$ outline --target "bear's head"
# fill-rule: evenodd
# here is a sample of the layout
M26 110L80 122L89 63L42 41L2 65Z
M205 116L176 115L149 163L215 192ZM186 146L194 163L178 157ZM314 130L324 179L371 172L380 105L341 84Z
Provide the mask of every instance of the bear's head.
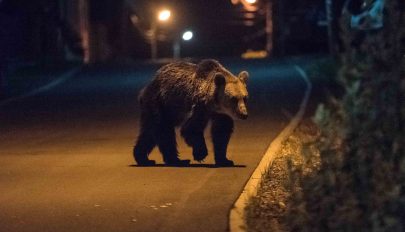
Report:
M247 82L249 75L247 71L241 71L237 77L233 75L228 71L224 72L220 71L214 74L214 80L216 88L215 95L216 111L220 113L225 113L233 118L245 120L248 116L247 105L248 94L247 87Z
M213 99L214 105L210 105L214 112L226 114L236 119L247 119L248 115L247 108L247 101L248 95L247 86L247 82L249 75L247 71L243 71L237 76L234 75L220 64L218 61L211 59L207 59L201 61L196 67L196 79L210 80L210 96Z

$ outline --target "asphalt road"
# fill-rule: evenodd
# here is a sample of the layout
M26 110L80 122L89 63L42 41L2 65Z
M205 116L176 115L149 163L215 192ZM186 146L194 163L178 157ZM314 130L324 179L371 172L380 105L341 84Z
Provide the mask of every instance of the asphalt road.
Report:
M228 149L228 155L237 165L231 168L214 168L211 148L209 156L204 164L192 163L191 167L179 168L160 165L153 167L139 167L134 165L132 150L137 133L139 112L136 97L140 89L151 79L154 72L158 67L154 65L124 65L89 67L54 88L33 96L0 107L0 231L87 231L227 231L228 212L271 141L283 128L297 109L305 89L304 83L292 66L278 62L227 61L224 65L236 73L246 68L250 73L249 86L249 120L236 122L236 128ZM192 159L190 148L178 137L181 158ZM159 153L156 148L150 157L163 164ZM207 132L207 145L211 146Z

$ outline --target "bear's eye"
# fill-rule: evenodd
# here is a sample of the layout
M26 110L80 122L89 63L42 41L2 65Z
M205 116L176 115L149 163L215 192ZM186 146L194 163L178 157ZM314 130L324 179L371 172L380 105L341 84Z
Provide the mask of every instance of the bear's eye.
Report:
M238 102L238 98L236 97L231 97L231 99L230 99L232 103L237 103Z

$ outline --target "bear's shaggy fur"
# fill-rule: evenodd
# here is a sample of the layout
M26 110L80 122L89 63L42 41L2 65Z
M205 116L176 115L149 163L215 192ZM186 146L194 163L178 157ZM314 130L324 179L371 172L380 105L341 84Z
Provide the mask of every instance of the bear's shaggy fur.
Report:
M182 62L168 64L159 69L153 81L141 91L139 97L141 112L140 132L133 153L135 159L138 165L154 165L155 161L148 159L148 155L157 144L166 164L172 166L184 166L189 164L190 160L179 160L175 134L175 127L181 127L180 131L187 144L193 148L193 158L201 163L208 154L204 136L204 130L210 120L212 121L211 131L216 165L221 166L233 166L233 161L226 159L226 152L233 128L233 118L246 119L248 115L246 105L248 94L246 87L248 74L245 70L236 77L215 60L204 60L197 64Z

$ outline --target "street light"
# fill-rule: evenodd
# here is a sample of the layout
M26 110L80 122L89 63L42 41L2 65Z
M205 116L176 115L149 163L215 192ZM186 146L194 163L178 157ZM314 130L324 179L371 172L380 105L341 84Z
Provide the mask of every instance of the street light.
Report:
M177 36L174 41L173 46L173 58L176 59L180 58L181 54L181 38L184 41L190 41L193 37L193 32L189 30L188 30L184 32L183 33L180 40L180 36Z
M182 38L183 40L187 41L192 39L193 35L194 34L190 31L187 31L183 33Z
M244 0L249 4L255 4L257 1L258 0Z
M166 9L159 11L158 16L158 20L161 21L168 21L171 15L171 11Z
M235 5L241 3L245 5L245 4L249 4L252 5L257 3L257 0L231 0L231 2Z
M171 15L171 11L167 9L164 9L157 12L157 19L152 19L151 30L151 59L154 60L157 58L157 21L160 22L166 22L170 19Z

